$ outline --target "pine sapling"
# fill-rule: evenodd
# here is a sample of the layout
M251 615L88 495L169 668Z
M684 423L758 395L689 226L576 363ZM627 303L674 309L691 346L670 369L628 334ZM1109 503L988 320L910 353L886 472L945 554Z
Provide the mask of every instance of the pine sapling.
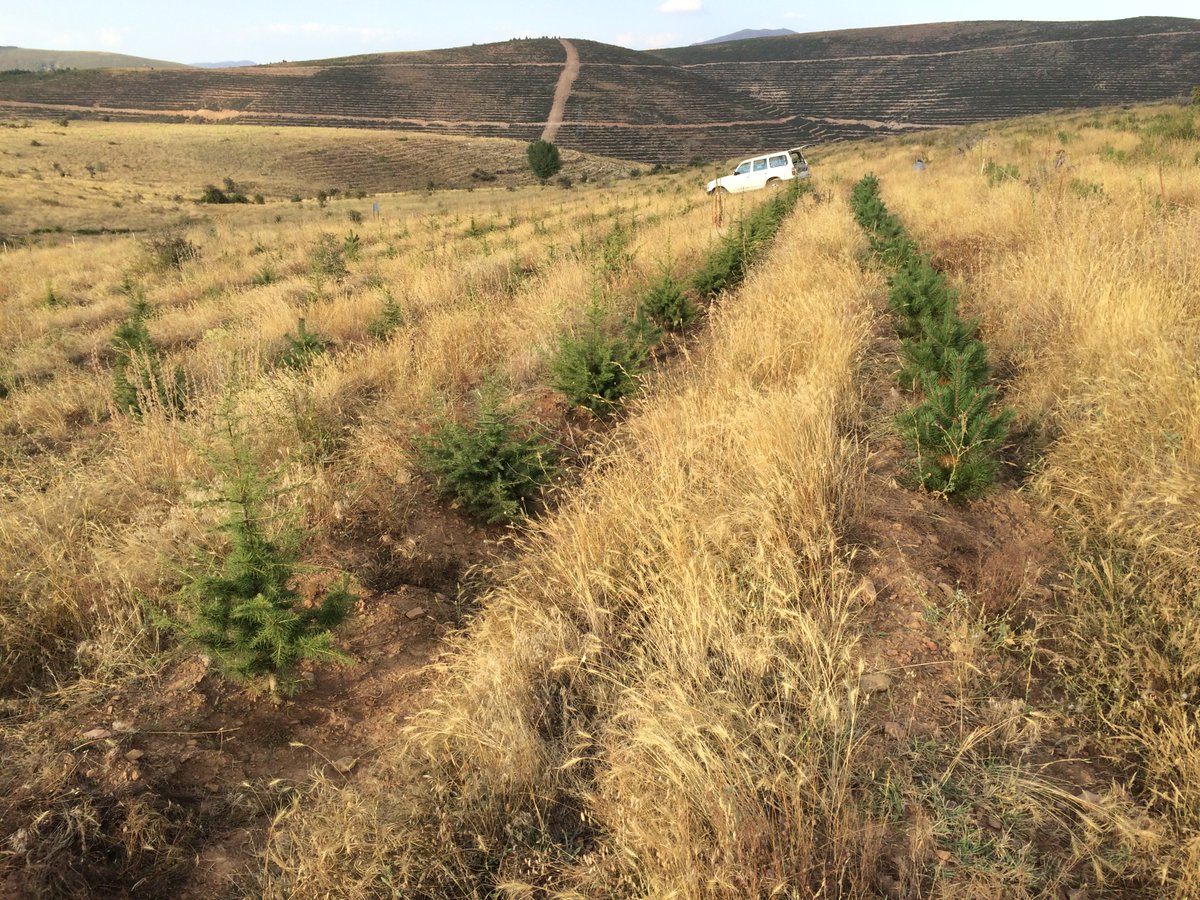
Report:
M921 376L921 383L925 396L921 403L896 417L899 430L915 456L915 481L924 489L962 498L978 497L994 484L999 469L995 453L1007 434L1012 415L1006 408L995 412L996 391L992 387L980 384L972 375L970 361L955 350L947 354L947 375L940 379L930 372Z
M921 335L925 318L937 320L948 314L953 314L957 305L957 294L949 285L944 275L934 268L927 257L920 255L913 255L908 257L890 278L888 305L895 318L894 327L901 338L917 338Z
M951 360L963 366L969 379L978 385L986 381L989 371L986 347L977 338L978 320L965 320L948 310L937 316L923 316L919 321L919 336L902 340L900 349L903 365L898 375L899 384L908 391L920 385L922 376L928 373L938 379L948 377Z
M153 310L140 291L132 290L130 314L115 330L112 343L116 355L114 367L113 401L119 411L134 416L140 416L152 409L165 410L173 414L184 413L187 402L187 383L182 369L176 366L169 378L164 377L160 356L153 347L145 321Z
M585 323L578 333L567 333L560 338L559 347L550 362L551 385L574 405L587 409L599 416L610 416L638 387L640 370L648 356L649 346L645 333L646 322L626 319L613 322L598 302L592 302Z
M419 460L440 494L457 500L467 512L491 524L516 521L529 513L543 486L549 482L552 474L552 450L536 436L523 433L513 412L502 407L500 393L488 383L477 395L477 409L467 422L446 420L425 436L416 438Z
M307 330L305 318L299 317L298 322L297 334L285 333L284 337L287 343L287 348L279 361L286 368L301 371L308 368L315 360L319 356L326 352L326 342L316 334Z
M329 590L319 603L306 608L291 582L296 573L297 530L284 526L274 527L268 505L280 495L276 477L263 474L232 419L226 419L225 451L211 456L220 478L216 503L225 507L228 514L220 528L227 536L229 548L189 575L183 588L175 596L178 613L166 620L188 641L209 654L221 674L239 682L265 680L272 693L292 691L300 682L293 670L301 660L349 661L333 644L332 630L346 618L356 597L349 592L347 579Z
M383 304L379 315L368 328L368 335L378 340L386 340L392 332L404 325L405 319L402 309L389 290L385 291Z
M684 291L682 285L676 280L668 267L664 267L663 271L659 279L651 285L642 299L640 308L655 325L664 330L676 332L684 330L698 318L700 311L696 305Z

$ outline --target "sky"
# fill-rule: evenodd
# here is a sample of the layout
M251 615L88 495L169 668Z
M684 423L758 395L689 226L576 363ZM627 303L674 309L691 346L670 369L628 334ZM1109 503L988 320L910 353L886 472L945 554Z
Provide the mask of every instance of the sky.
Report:
M798 32L971 19L1075 20L1124 18L1133 15L1197 17L1200 13L1196 0L1157 0L1153 9L1135 8L1117 0L1023 0L973 5L947 0L859 0L855 3L815 4L808 0L613 0L565 2L490 0L455 0L451 2L355 0L202 0L195 2L147 0L0 0L0 45L59 50L103 50L187 63L246 59L261 62L310 59L372 52L430 49L527 37L550 36L589 39L639 49L685 45L748 28L787 28Z

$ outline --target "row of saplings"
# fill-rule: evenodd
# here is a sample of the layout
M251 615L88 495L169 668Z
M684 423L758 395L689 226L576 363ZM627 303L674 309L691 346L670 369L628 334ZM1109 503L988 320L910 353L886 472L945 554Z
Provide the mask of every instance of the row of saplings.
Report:
M226 551L192 572L168 609L153 608L158 623L204 651L222 674L237 680L268 684L271 694L286 693L301 683L294 668L303 660L345 660L332 639L332 630L346 618L356 599L344 580L317 603L305 605L291 584L298 570L300 542L298 529L278 526L269 512L280 492L275 476L261 471L231 415L225 417L223 448L210 457L220 479L212 501L229 510L221 527L228 539ZM701 316L701 305L742 280L753 257L766 245L798 198L799 187L774 196L732 227L685 285L667 271L643 292L635 315L613 318L594 300L582 328L562 336L549 364L552 386L572 404L602 419L612 418L638 387L640 375L663 332L683 332ZM555 463L553 446L491 385L480 390L472 413L463 421L446 419L415 440L420 463L441 495L456 500L464 510L487 523L512 522L532 512L545 485L551 480Z
M913 480L922 488L956 498L967 499L979 496L995 484L999 466L997 452L1008 431L1012 411L997 407L997 393L988 382L990 372L986 347L978 336L978 320L959 317L956 293L909 236L900 220L888 211L880 196L878 179L869 173L854 186L850 200L856 221L866 231L873 257L890 270L888 303L900 344L902 367L897 375L901 388L913 395L916 403L897 417L898 428L912 455Z

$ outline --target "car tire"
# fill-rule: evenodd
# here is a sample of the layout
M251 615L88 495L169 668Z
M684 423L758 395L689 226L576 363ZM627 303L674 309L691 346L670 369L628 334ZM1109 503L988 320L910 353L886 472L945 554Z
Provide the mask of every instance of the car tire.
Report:
M724 195L729 193L728 189L723 186L718 186L714 188L712 193L715 195Z

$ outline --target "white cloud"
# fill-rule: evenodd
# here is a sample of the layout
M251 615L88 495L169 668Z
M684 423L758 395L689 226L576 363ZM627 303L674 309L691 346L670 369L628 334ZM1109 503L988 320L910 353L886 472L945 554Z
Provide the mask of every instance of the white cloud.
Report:
M703 7L701 0L665 0L658 8L659 11L665 13L688 13L701 11Z

